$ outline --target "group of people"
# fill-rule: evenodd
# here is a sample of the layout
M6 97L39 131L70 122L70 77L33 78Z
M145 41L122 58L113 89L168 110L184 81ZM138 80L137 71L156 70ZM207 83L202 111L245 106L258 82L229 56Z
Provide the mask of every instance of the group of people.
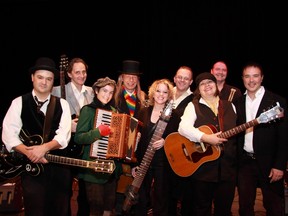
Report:
M286 169L288 152L288 136L286 132L288 127L287 106L286 99L266 89L262 84L264 77L263 69L258 63L252 62L243 67L242 78L245 89L243 95L240 89L225 83L228 72L226 62L218 61L211 67L211 71L198 74L195 79L196 87L192 93L191 86L194 80L192 69L187 66L180 66L173 79L174 83L167 78L159 79L152 82L146 94L141 88L140 81L141 72L138 60L124 60L117 82L108 77L99 78L91 87L84 85L87 77L88 66L82 58L74 58L69 62L67 70L69 81L65 86L66 97L61 99L61 87L53 85L59 73L53 60L42 56L29 70L33 87L32 91L14 99L4 118L2 128L2 140L9 152L19 152L32 162L42 164L45 170L34 177L25 172L21 174L24 201L25 215L49 216L54 215L64 216L71 215L70 203L73 179L77 178L79 185L78 206L78 215L125 215L146 216L151 208L154 215L185 216L231 215L231 208L236 188L239 194L239 214L244 216L253 215L257 187L261 188L264 206L268 215L279 216L284 214L284 173ZM113 174L97 172L83 168L76 169L63 165L49 162L45 157L47 153L67 156L67 148L73 141L82 147L81 159L92 162L96 158L91 152L91 147L94 142L113 133L113 128L108 124L95 125L96 109L101 109L114 113L123 113L137 119L141 122L137 136L135 155L136 162L129 162L112 158L116 164ZM199 151L195 159L193 153L185 155L192 165L199 160L204 161L189 177L181 177L174 172L170 165L164 150L166 136L175 132L188 139ZM131 171L131 181L139 175L139 167L150 143L155 152L138 192L139 197L131 212L121 212L126 193L117 192L120 180L125 173L124 169ZM160 134L157 126L166 107L172 100L175 105L158 140L153 140L154 135ZM30 136L37 134L44 138L40 146L25 141L20 135L23 131ZM210 154L216 154L215 158L205 161L205 157ZM264 121L259 119L262 114L267 115ZM183 150L179 148L179 154L184 154Z

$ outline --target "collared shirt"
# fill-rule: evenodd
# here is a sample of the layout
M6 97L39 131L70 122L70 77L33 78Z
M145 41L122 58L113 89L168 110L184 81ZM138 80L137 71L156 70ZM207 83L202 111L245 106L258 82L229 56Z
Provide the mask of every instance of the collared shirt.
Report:
M203 136L204 132L193 126L194 125L197 118L196 112L195 109L193 102L189 102L187 105L183 114L180 121L178 131L181 135L186 137L187 138L191 141L196 142L201 142L201 137ZM209 107L211 108L207 102L202 98L200 98L199 102L200 104L204 104ZM232 104L231 104L235 113L236 113L236 109L234 105ZM217 107L218 109L219 104L218 102Z
M21 117L22 107L22 95L13 100L5 116L3 121L2 136L2 140L6 147L9 152L15 147L20 144L23 144L19 137L20 131L23 125ZM67 146L71 136L71 115L69 105L67 101L61 98L60 101L63 111L59 126L53 139L57 141L61 145L61 149L63 149ZM48 102L44 103L40 110L46 115L47 107L50 101L51 95L48 95ZM32 93L34 99L35 94L34 89Z
M176 87L173 88L174 94L174 99L173 97L174 103L174 108L176 109L177 107L181 102L183 100L188 96L192 94L192 92L189 87L186 91L187 92L184 92L181 96L176 99L175 97L176 93Z
M80 106L81 107L82 107L88 103L85 97L85 95L87 91L87 89L85 85L83 85L81 90L79 93L79 90L78 90L73 82L71 82L71 86L76 99L78 102Z
M262 86L261 86L255 95L255 99L253 100L248 96L247 91L244 93L246 96L245 107L246 105L246 122L248 122L255 119L258 110L263 97L265 92L265 88ZM246 129L245 135L244 146L244 150L247 152L254 153L253 144L253 127Z
M187 138L191 141L196 142L200 142L202 135L203 137L204 132L201 131L193 126L197 118L195 108L193 103L191 102L190 101L187 105L183 114L180 121L178 131L181 135L186 137ZM203 100L203 101L208 107L208 104Z

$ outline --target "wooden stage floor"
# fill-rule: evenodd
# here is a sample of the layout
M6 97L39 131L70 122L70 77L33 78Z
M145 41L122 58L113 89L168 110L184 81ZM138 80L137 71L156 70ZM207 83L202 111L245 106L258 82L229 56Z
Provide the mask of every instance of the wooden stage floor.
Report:
M262 216L266 215L265 211L262 205L262 195L260 190L258 188L257 193L257 195L255 205L255 215L258 216ZM76 216L77 210L77 204L78 186L77 181L75 181L73 187L73 195L71 199L72 215L70 216ZM0 216L24 216L24 210L23 210L16 212L5 212L1 211L1 203L0 206ZM232 212L233 216L238 216L238 198L237 189L235 195L235 196L232 208ZM150 216L152 215L151 213Z

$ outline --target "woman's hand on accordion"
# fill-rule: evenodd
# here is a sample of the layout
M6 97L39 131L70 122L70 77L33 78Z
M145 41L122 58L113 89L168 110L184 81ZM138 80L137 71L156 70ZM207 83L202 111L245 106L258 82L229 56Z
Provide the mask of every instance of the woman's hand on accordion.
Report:
M107 136L111 133L111 129L109 125L102 124L101 123L98 127L99 132L101 136Z

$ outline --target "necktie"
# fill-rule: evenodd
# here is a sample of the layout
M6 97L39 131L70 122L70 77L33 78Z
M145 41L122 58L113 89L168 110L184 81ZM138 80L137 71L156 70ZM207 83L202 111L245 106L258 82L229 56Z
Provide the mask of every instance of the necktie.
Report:
M42 113L42 114L44 113L40 110L44 103L45 103L49 100L47 99L44 101L43 102L39 101L37 97L36 96L34 97L37 104L37 111L38 113Z
M136 106L136 99L137 99L136 95L136 91L135 90L131 96L130 96L126 90L124 88L124 97L126 101L127 106L128 106L130 113L131 116L134 116L134 114Z

